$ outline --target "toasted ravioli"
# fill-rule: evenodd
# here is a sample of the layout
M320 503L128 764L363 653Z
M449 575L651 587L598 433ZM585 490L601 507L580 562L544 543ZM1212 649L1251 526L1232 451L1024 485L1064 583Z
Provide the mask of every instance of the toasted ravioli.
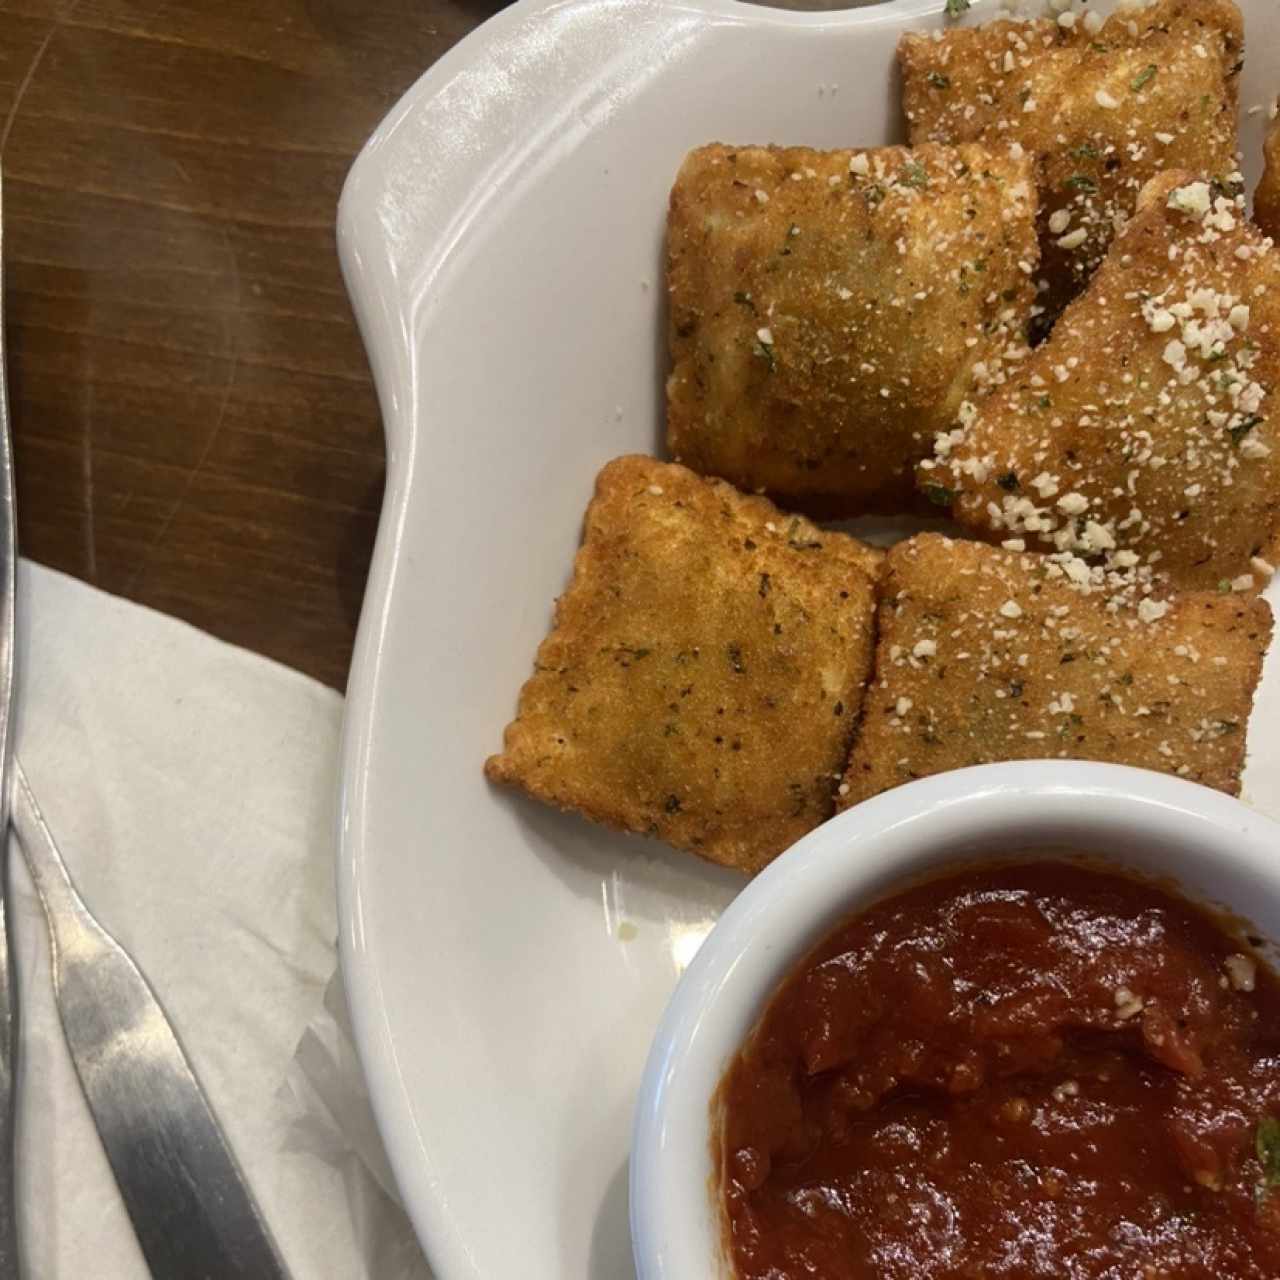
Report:
M995 539L1017 538L1059 554L1072 573L1083 573L1080 561L1109 569L1139 567L1176 589L1261 586L1270 575L1280 511L1280 419L1273 395L1280 375L1280 255L1245 219L1243 204L1207 183L1174 173L1155 180L1084 294L1068 308L1047 341L985 399L967 405L960 425L937 439L935 459L922 464L921 479L938 501L952 501L959 521Z
M1280 125L1276 125L1269 133L1264 143L1264 171L1254 193L1254 220L1264 234L1275 240L1280 240Z
M879 588L880 618L875 670L839 802L843 807L914 778L976 764L1027 758L1067 758L1120 763L1167 772L1237 795L1244 761L1247 720L1272 624L1270 608L1260 597L1196 592L1147 609L1112 611L1099 595L1082 595L1061 577L1051 577L1046 556L1011 552L934 535L920 535L891 549Z
M1045 325L1082 286L1100 263L1116 231L1134 211L1141 186L1163 169L1186 169L1200 176L1225 175L1236 169L1238 76L1243 55L1243 19L1231 0L1160 0L1147 8L1120 11L1097 27L1097 18L1078 13L1069 28L1052 18L1026 22L999 20L982 26L904 35L898 48L910 142L1015 144L1035 158L1040 196L1041 275L1047 285Z
M820 151L713 145L689 154L671 191L667 246L672 370L668 383L668 447L678 462L817 515L897 512L915 503L911 474L933 435L954 416L979 362L995 363L1010 334L1021 332L1034 297L1034 192L1028 164L978 147Z
M847 535L830 533L720 482L708 482L681 466L626 456L607 465L598 478L571 584L558 602L553 630L542 643L500 753L485 763L489 779L516 785L533 797L613 827L655 836L716 862L753 873L833 812L835 787L860 708L873 645L874 583L883 554Z

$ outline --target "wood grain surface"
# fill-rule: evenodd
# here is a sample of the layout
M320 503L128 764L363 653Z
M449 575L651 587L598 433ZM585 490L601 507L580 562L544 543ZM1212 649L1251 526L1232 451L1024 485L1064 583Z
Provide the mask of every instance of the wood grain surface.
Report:
M352 157L396 97L442 53L498 7L483 0L0 0L0 151L3 157L6 299L21 550L30 557L178 617L341 687L345 679L382 492L383 448L377 404L339 273L334 240L335 203Z

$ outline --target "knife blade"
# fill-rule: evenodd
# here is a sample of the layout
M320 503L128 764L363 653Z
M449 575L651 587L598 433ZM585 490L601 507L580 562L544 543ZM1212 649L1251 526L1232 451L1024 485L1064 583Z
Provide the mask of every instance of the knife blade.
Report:
M92 915L74 887L19 762L13 762L12 820L48 921L52 949L55 998L74 1065L147 1264L158 1280L286 1280L287 1271L188 1059L150 985L125 951Z

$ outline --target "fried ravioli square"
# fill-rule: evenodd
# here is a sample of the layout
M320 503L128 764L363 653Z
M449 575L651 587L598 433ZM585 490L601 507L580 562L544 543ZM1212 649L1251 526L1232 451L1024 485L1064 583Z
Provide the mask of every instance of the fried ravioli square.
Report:
M666 254L672 369L668 382L668 448L676 461L813 515L834 516L898 512L918 503L910 475L936 432L953 417L976 364L995 361L1011 333L1021 334L1034 299L1035 199L1029 164L979 147L823 151L713 145L689 153L671 191Z
M935 458L922 465L921 479L963 524L996 540L1014 538L1061 555L1072 572L1137 568L1175 589L1254 588L1271 577L1280 515L1280 419L1274 394L1280 375L1280 253L1246 221L1242 199L1184 173L1155 179L1084 294L1066 310L1050 337L1023 362L1014 377L965 409L959 426L937 438Z
M1263 233L1274 240L1280 240L1280 124L1270 130L1264 143L1264 170L1254 194L1254 220Z
M1249 711L1272 627L1271 608L1259 597L1217 593L1193 593L1138 609L1111 611L1102 596L1083 594L1064 578L1050 576L1047 557L922 534L890 549L879 589L879 632L875 669L839 803L844 807L912 779L970 765L1015 759L1064 758L1119 763L1175 774L1236 795L1239 791Z
M597 480L570 586L558 602L553 629L539 647L533 674L521 691L516 719L506 728L503 751L484 766L490 780L515 785L535 798L619 829L652 835L711 860L752 874L834 811L834 784L843 766L869 671L874 633L874 582L884 555L847 534L831 533L679 466L632 455L606 465Z
M936 33L908 33L899 43L904 105L912 144L983 142L1016 147L1034 157L1040 198L1041 275L1047 285L1046 322L1076 294L1101 262L1115 232L1134 211L1141 187L1163 169L1186 169L1199 176L1224 175L1236 169L1238 77L1244 51L1241 13L1230 0L1161 0L1145 8L1122 9L1103 22L1093 14L1025 22L1003 20Z

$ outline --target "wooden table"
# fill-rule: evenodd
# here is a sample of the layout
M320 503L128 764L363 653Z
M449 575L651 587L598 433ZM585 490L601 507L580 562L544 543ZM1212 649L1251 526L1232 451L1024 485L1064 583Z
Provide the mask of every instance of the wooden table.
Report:
M336 201L350 161L378 120L418 74L497 7L491 0L0 0L0 150L3 156L6 298L21 548L29 557L181 618L341 687L345 678L381 496L384 453L377 404L339 273L333 233Z

